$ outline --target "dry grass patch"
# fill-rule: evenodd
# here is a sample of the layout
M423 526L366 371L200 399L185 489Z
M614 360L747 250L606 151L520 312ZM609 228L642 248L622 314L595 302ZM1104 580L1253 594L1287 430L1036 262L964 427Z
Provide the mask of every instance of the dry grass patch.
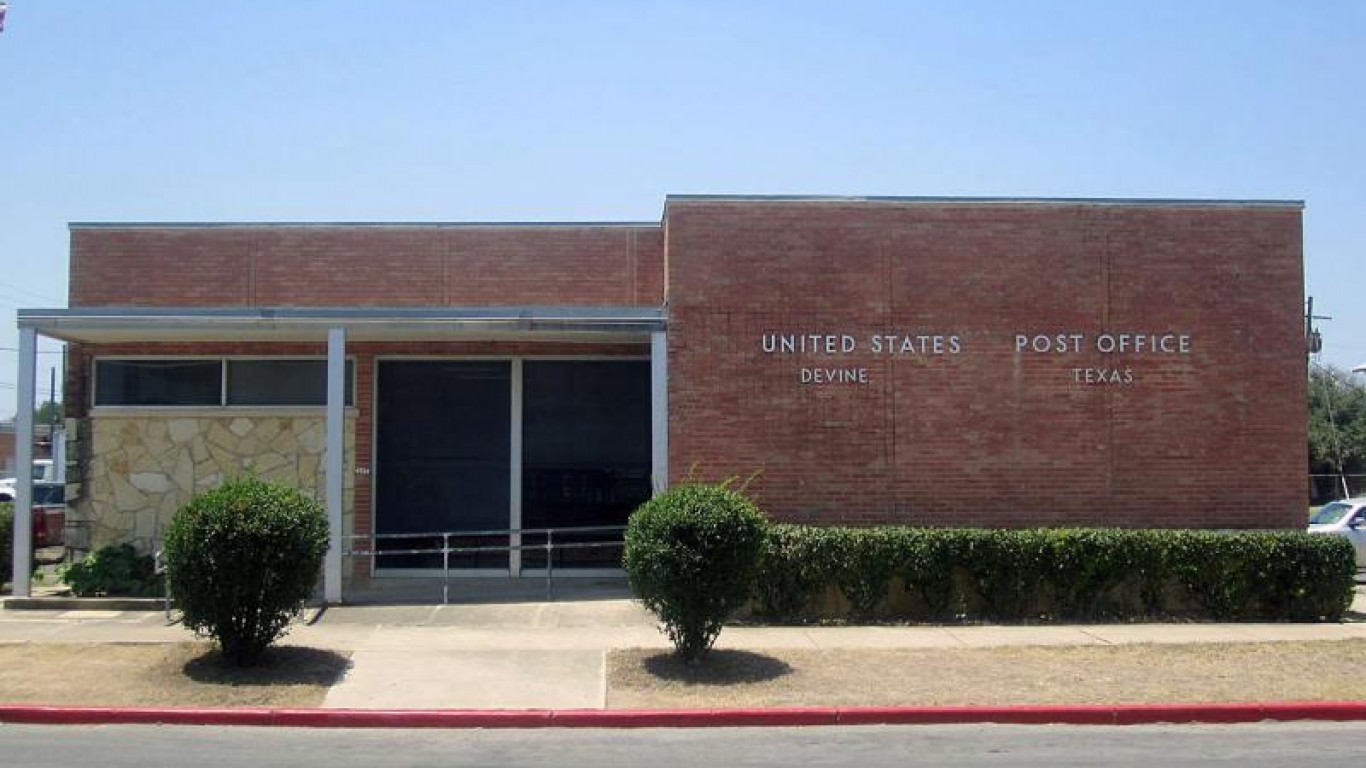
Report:
M0 644L0 703L101 706L271 707L319 707L330 686L339 681L349 666L349 654L296 646L272 647L263 666L241 669L221 665L218 651L206 643L189 642L169 644L121 644L113 643L51 644Z
M1220 644L1150 644L1068 647L1014 647L981 649L775 650L764 653L717 650L698 668L687 668L667 652L639 649L612 651L608 658L608 707L615 708L727 707L780 706L1087 704L1285 700L1366 700L1366 676L1356 671L1366 654L1366 639L1333 641Z

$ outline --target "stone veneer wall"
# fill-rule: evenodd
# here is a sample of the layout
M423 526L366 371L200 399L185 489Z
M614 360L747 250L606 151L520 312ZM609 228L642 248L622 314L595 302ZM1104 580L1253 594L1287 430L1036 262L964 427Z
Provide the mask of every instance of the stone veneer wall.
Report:
M322 501L324 484L325 416L237 411L230 414L98 414L83 422L81 476L69 480L80 483L70 504L73 520L88 521L90 549L129 541L146 550L160 535L175 512L196 493L215 487L225 478L250 473L260 478L298 488ZM355 413L349 411L346 420L343 535L352 533L354 525Z

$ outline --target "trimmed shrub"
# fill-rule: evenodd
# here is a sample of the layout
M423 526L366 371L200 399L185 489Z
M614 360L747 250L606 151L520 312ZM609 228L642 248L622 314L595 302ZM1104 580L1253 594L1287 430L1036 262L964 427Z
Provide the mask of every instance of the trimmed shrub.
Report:
M1266 569L1266 577L1272 588L1264 591L1263 615L1296 622L1335 621L1341 618L1352 605L1356 571L1355 552L1345 538L1327 535L1311 536L1297 534L1272 534L1271 560Z
M1208 616L1221 620L1247 619L1255 615L1254 599L1257 588L1265 583L1259 571L1270 554L1269 541L1267 534L1241 534L1236 536L1203 531L1181 531L1173 533L1169 541L1169 560L1172 573L1189 598L1196 602Z
M900 560L899 551L904 545L902 534L904 529L894 528L871 528L867 529L846 529L833 539L834 548L828 548L829 553L837 558L832 569L836 584L849 603L852 617L858 620L872 619L880 613Z
M968 535L961 557L977 595L981 600L987 619L1002 620L1036 618L1041 611L1040 592L1051 569L1049 541L1045 531L1033 530L977 530Z
M753 503L737 492L720 485L684 484L670 489L642 505L629 519L625 537L623 564L635 595L657 616L680 657L695 666L715 641L725 620L745 604L751 592L764 543L766 520Z
M1169 568L1188 596L1211 617L1224 620L1282 620L1299 621L1338 620L1351 604L1356 560L1350 543L1340 537L1316 536L1300 532L1254 532L1230 534L1202 531L1183 531L1172 538Z
M1128 531L1105 529L1058 529L1042 531L1048 550L1043 559L1046 569L1043 577L1051 589L1050 618L1069 620L1095 619L1120 614L1123 610L1111 596L1112 592L1141 572L1146 555L1142 540Z
M836 559L828 551L843 529L811 527L787 524L775 524L767 528L760 557L759 572L763 575L756 580L755 596L758 613L775 620L790 621L802 617L816 596L833 579L825 566Z
M969 537L966 531L952 529L904 529L901 534L902 542L897 554L897 570L907 589L918 593L925 605L928 619L935 621L945 621L953 617L957 587L957 574Z
M814 596L833 585L849 599L851 620L864 620L880 613L890 577L921 596L924 610L888 618L940 621L955 617L963 620L1032 621L1184 617L1220 620L1337 621L1351 605L1355 568L1353 546L1343 538L1297 532L1228 532L1173 530L1069 529L986 530L979 529L821 528L780 525L772 528L765 546L762 570L754 592L760 613L775 621L800 619Z
M145 596L157 595L160 591L153 557L149 555L140 555L130 543L114 546L106 546L88 555L82 560L63 567L58 574L60 579L69 586L73 594L80 597L118 595Z
M312 595L328 544L328 527L323 505L294 489L251 478L238 478L197 496L176 513L167 529L164 550L169 590L183 614L185 626L219 643L226 661L242 667L258 663L268 646L286 632L289 623Z

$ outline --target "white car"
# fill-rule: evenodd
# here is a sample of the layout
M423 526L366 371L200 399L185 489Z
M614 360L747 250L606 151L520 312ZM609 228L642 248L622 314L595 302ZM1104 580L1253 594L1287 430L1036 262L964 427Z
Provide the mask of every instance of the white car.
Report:
M35 459L32 466L32 474L34 482L57 482L56 469L52 459ZM0 502L14 500L16 477L0 478Z
M1355 549L1357 567L1366 567L1366 496L1330 502L1322 507L1311 517L1308 532L1343 536L1351 541Z

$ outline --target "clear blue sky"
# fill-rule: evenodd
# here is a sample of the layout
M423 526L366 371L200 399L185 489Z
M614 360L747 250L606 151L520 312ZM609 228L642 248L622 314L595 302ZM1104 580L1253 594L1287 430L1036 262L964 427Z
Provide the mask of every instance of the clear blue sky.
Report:
M0 347L15 347L14 307L65 306L69 220L657 220L666 192L889 195L1274 198L1305 199L1306 289L1326 315L1324 362L1348 368L1366 358L1366 2L954 2L739 2L272 2L11 0L0 55ZM13 413L15 352L0 348L0 414ZM46 367L60 356L42 355L39 380L46 389Z

